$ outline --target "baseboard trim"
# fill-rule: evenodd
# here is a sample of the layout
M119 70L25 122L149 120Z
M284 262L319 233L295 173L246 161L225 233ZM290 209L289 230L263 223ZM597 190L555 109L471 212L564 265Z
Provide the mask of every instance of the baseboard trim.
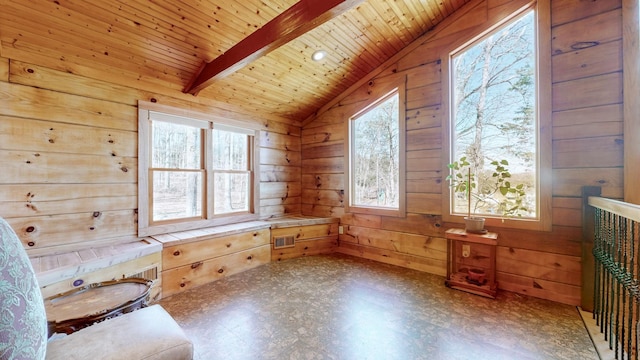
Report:
M604 340L604 335L600 332L600 328L596 324L595 320L593 317L593 313L585 311L580 307L578 305L577 309L582 319L586 329L593 343L600 360L615 360L615 352L609 348L609 342Z

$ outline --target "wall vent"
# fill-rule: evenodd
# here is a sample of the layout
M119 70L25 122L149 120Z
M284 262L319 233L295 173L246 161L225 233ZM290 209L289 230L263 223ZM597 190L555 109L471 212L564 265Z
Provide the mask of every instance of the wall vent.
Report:
M274 240L274 249L286 248L295 246L295 240L294 236L284 236L280 237L275 237Z
M135 274L130 274L132 275L127 276L127 278L141 278L150 280L154 280L154 281L158 279L158 268L154 266L154 267L148 269Z

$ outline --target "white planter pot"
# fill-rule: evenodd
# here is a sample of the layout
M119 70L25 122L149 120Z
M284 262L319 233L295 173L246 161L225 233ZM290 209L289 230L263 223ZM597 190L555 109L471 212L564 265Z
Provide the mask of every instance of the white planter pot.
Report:
M480 217L476 217L470 216L472 217L466 217L464 218L465 224L465 229L467 232L476 233L482 233L486 231L484 228L485 218Z

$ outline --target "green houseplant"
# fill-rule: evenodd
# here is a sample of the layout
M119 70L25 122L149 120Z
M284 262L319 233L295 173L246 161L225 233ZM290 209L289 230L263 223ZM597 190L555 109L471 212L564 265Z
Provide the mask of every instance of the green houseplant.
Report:
M485 218L476 214L499 213L503 219L523 216L530 211L525 201L527 186L523 183L511 183L512 175L508 168L509 163L506 159L490 161L491 169L479 174L472 172L472 167L466 156L462 156L461 158L447 165L450 173L447 177L453 192L464 196L467 204L467 215L464 219L466 231L480 233L484 232L484 224ZM478 178L482 174L482 181Z

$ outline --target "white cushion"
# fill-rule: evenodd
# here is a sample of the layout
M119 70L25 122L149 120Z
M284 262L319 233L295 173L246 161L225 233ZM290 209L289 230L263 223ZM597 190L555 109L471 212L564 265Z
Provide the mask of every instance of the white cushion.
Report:
M46 359L51 360L118 360L125 359L132 360L137 359L160 360L191 360L193 356L193 346L191 342L177 323L160 305L154 305L149 307L134 311L90 326L67 336L50 341L47 348Z

